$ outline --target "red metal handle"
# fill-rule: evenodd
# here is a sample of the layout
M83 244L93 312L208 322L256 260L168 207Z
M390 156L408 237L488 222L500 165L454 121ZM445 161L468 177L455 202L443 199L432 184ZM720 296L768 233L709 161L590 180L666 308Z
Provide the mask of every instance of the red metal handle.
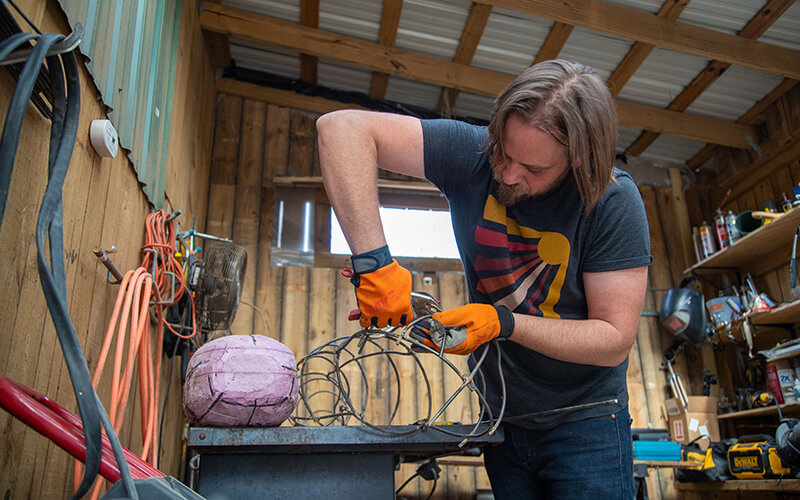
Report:
M49 439L76 458L85 462L86 450L81 419L44 395L3 375L0 375L0 404L6 411ZM108 438L104 433L101 440L103 448L100 467L100 475L113 483L122 478ZM137 479L166 476L163 473L128 450L123 448L123 452L130 468L132 478Z

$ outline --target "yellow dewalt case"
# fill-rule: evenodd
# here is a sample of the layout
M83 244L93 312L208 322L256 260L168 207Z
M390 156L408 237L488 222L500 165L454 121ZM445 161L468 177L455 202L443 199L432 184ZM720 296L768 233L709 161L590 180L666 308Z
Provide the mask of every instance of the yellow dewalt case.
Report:
M772 437L765 435L743 436L739 441L728 449L728 464L731 474L738 479L750 479L777 478L790 473L790 469L784 465L776 452L776 443Z

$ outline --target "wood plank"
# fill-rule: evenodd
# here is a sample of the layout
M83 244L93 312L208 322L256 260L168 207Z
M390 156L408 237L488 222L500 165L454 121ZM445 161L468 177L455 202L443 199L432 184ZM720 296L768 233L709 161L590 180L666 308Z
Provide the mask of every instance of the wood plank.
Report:
M299 112L293 112L291 116L289 155L289 174L299 176L308 176L312 174L313 158L315 146L315 137L314 120L306 114Z
M720 186L722 190L731 189L731 197L735 199L754 187L758 183L770 175L777 169L788 164L792 161L800 156L800 141L796 141L792 143L773 151L766 152L764 156L750 165L746 170L735 175Z
M339 269L334 269L336 276L335 283L336 287L335 296L336 305L335 312L335 323L336 327L335 338L346 338L361 330L358 321L351 321L348 316L352 310L357 308L354 288L347 278L339 274ZM343 370L349 382L350 394L355 406L360 410L360 399L362 387L362 380L361 375L358 371L356 366L351 363L348 367L344 368ZM353 417L347 421L347 425L361 425Z
M446 487L447 498L472 498L475 490L475 470L471 468L457 467L452 464L443 464L443 473L446 480ZM449 309L461 306L468 302L466 290L466 281L463 273L443 272L437 275L439 282L439 299L444 309ZM475 422L477 413L473 412L473 403L477 406L476 399L467 388L462 393L445 411L444 420L469 424ZM462 384L462 379L449 368L444 368L443 373L443 390L444 398L449 398ZM451 356L451 360L462 373L469 372L466 356ZM477 460L477 467L483 467L483 462L480 457L468 457Z
M238 334L249 334L254 332L255 309L247 304L255 304L255 293L259 255L258 251L259 229L261 210L261 183L264 165L265 126L267 103L245 99L242 115L242 124L240 130L240 141L239 162L236 177L233 224L232 233L234 242L244 248L247 254L247 267L241 292L241 304L231 326L231 331Z
M383 0L381 20L378 38L378 44L392 48L395 44L399 23L403 0ZM370 84L369 96L373 99L380 100L384 98L388 84L389 74L378 72L373 72Z
M666 382L660 364L663 357L663 349L658 324L655 318L641 318L639 325L640 330L637 336L638 352L641 359L642 374L647 396L647 405L650 422L654 428L668 428L665 407ZM652 289L668 289L672 287L672 279L670 273L665 241L655 188L650 187L639 187L648 219L653 262L648 271L648 286ZM657 470L659 489L663 497L669 498L670 491L674 494L671 473L663 470ZM644 310L656 310L660 305L663 293L648 292L645 297Z
M240 131L242 120L242 108L243 98L235 96L223 96L220 100L218 105L214 138L214 148L212 159L211 175L210 180L211 184L235 184L235 174L238 162Z
M593 30L701 57L739 65L794 78L800 78L798 63L800 57L797 51L782 48L682 22L657 16L644 12L595 0L578 0L571 2L555 0L478 0L484 3ZM758 59L773 58L769 63Z
M300 0L300 21L304 26L308 26L313 28L317 28L319 23L319 0ZM301 54L301 79L312 84L317 84L317 76L318 62L316 57L308 54Z
M680 170L674 167L669 169L675 213L675 222L677 226L683 251L685 265L687 268L692 265L694 258L692 231L690 223L689 217Z
M309 297L309 321L307 347L309 352L335 338L336 290L337 272L333 269L315 268L311 270ZM308 385L309 394L319 390L320 394L308 400L313 409L334 409L334 397L332 393L324 393L323 391L331 389L330 384L322 382L313 382ZM310 369L325 371L331 370L330 365L324 367L324 363L316 363L311 362ZM295 353L298 360L303 357L305 353Z
M538 52L533 62L533 64L548 60L557 58L561 50L566 42L574 27L573 25L556 21L552 25L547 37Z
M397 181L382 179L377 179L378 189L389 191L412 191L426 193L440 193L436 187L427 181ZM323 185L322 176L292 176L294 175L282 176L278 175L273 178L273 182L277 185L298 186L310 186L319 187Z
M265 148L265 164L264 175L262 179L262 186L273 186L273 177L278 174L285 174L288 172L290 113L289 108L270 104L267 113Z
M471 63L481 38L492 8L491 6L473 3L471 7L469 15L462 32L458 47L452 60L459 64L470 65ZM437 109L446 116L451 116L458 94L456 89L443 88L440 93Z
M205 32L203 33L209 57L214 67L218 69L223 69L228 67L232 59L229 40L227 36L211 32ZM221 0L209 0L207 2L221 4ZM185 31L181 29L181 34Z
M253 330L257 333L262 333L275 339L280 339L282 308L283 268L272 266L270 261L271 255L273 201L274 191L270 188L262 188L262 195L261 215L259 223L258 258L256 272L255 304L265 316L267 324L266 329L257 321Z
M81 251L92 247L99 233L99 225L96 220L102 221L104 214L90 210L90 187L94 176L100 177L101 189L107 189L108 176L96 171L103 168L98 157L86 155L78 157L71 161L63 189L63 254L59 256L65 259L67 297L70 316L79 341L83 340L85 327L89 320L86 309L90 302L93 289L85 286L84 277L79 275L80 269L86 262L91 269L96 263L96 258L91 252ZM58 343L55 328L48 312L45 316L44 328L36 365L36 377L32 385L52 397L58 397L59 381L69 388L72 386L65 370L62 352ZM46 442L46 449L36 454L32 492L38 496L40 488L46 490L63 471L69 460L52 443ZM86 246L81 245L84 228L94 222L95 231L91 242ZM74 148L88 151L89 145L86 137L78 137ZM79 122L78 129L84 130L90 126L91 118L84 113ZM95 190L92 194L98 195L97 201L106 199ZM82 85L82 90L89 90L88 86ZM63 391L64 397L72 391ZM47 260L52 263L52 256Z
M304 356L308 351L309 297L309 288L310 272L309 268L290 266L285 268L285 277L283 289L282 320L280 341L284 344L294 353L297 358Z
M717 144L740 148L749 148L747 137L757 137L757 133L754 127L732 123L721 120L669 110L660 110L657 114L652 107L631 102L616 100L618 117L621 124L654 132L671 134ZM628 147L628 153L636 157L633 144Z
M616 97L618 94L655 47L655 45L642 42L636 42L629 50L621 62L617 66L607 81L607 84L613 97ZM680 14L688 4L690 0L682 0L678 1L670 0L666 0L658 11L657 15L669 19L677 19Z

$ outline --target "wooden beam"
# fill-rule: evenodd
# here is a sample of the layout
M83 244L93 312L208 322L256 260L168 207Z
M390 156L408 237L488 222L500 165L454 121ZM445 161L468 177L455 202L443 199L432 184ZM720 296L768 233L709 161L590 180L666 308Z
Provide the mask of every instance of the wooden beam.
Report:
M488 20L492 7L487 5L473 3L467 20L463 29L460 41L453 58L453 62L466 65L470 65ZM444 88L441 91L437 107L445 116L451 116L457 98L458 92L456 89Z
M276 45L298 51L345 62L355 66L398 75L406 78L492 97L498 95L516 76L461 64L394 48L383 47L377 44L358 39L324 31L230 7L207 4L207 9L199 16L204 29L226 33ZM617 107L621 124L700 140L738 147L747 147L743 136L753 133L751 129L738 127L722 120L678 113L654 107L618 100ZM336 109L353 106L340 104ZM295 94L292 99L300 97Z
M756 129L745 125L735 124L712 118L666 110L661 110L657 113L653 113L656 108L631 102L616 100L619 123L632 127L649 129L659 133L665 133L738 148L749 148L746 138L748 136L755 137Z
M735 199L741 194L746 192L761 181L769 176L777 168L784 167L794 160L800 157L800 140L796 140L781 147L774 151L767 152L763 157L749 166L744 170L733 176L720 186L719 192L724 192L728 189L732 190L729 199Z
M736 121L736 123L751 125L758 121L761 117L765 109L784 95L798 83L797 79L785 79L769 93L759 101L740 117ZM687 163L690 168L697 168L701 166L711 159L713 152L717 146L716 144L708 144L692 157Z
M609 78L607 84L613 96L616 97L627 82L641 65L655 47L652 43L636 42L631 48ZM661 7L656 15L668 19L677 19L680 14L688 4L690 0L666 0Z
M436 85L456 88L494 97L513 79L514 75L473 67L399 49L386 47L356 38L307 27L298 24L236 8L220 5L206 4L206 10L200 14L201 27L207 30L231 34L297 51L340 61L351 65Z
M730 67L730 63L715 60L708 63L705 69L695 77L691 83L684 88L679 95L674 98L667 108L674 111L684 111ZM738 36L743 38L752 39L758 38L771 24L775 22L788 7L792 4L794 0L769 0L759 11L741 30ZM627 152L634 156L638 156L648 148L657 138L658 134L648 131L643 133L628 147ZM757 138L753 136L755 142Z
M301 0L300 5L300 19L302 25L317 28L319 23L319 0ZM318 64L317 57L306 54L301 54L301 79L309 83L317 84L317 74Z
M800 51L750 40L718 31L595 0L476 0L482 3L581 27L702 57L748 67L793 78L800 78Z
M378 44L387 47L394 47L396 40L403 0L384 0L383 5L380 29L378 39ZM384 98L387 89L389 76L387 73L373 72L371 81L369 94L372 99L380 100Z
M227 36L219 33L215 33L207 31L203 33L206 43L210 60L215 69L223 69L228 67L232 58L229 41ZM208 0L209 2L219 4L222 0Z
M441 194L437 187L426 181L400 181L384 179L377 179L377 185L380 190L405 191ZM276 185L288 185L298 187L319 187L323 186L323 181L321 176L274 176L272 182Z
M216 90L221 93L249 98L313 113L321 114L340 109L367 109L362 106L335 101L320 97L305 96L292 91L273 88L222 77L216 84Z
M554 22L542 46L534 59L533 64L544 61L557 58L557 57L567 40L573 28L572 24L567 24L559 22Z

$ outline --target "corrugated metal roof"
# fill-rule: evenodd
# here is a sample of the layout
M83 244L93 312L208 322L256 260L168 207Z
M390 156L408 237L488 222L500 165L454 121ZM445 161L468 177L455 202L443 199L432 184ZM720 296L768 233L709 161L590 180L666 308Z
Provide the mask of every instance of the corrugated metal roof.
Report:
M434 2L422 0L404 0L397 33L396 46L399 48L447 60L451 60L456 50L463 28L468 17L471 3L464 0L438 0Z
M518 74L532 63L536 54L549 33L553 22L503 9L495 8L490 15L473 59L472 65L486 69L512 74Z
M493 8L472 61L473 66L516 75L530 65L550 32L553 21L501 8ZM471 8L471 0L404 0L402 8L396 42L398 48L451 61ZM656 47L620 91L618 99L666 108L709 63L709 59ZM734 121L783 80L782 76L733 65L697 99L688 108L686 112L730 121ZM381 17L382 2L375 0L320 0L320 28L373 42L377 40ZM593 66L605 80L611 75L633 44L632 40L575 27L558 56ZM680 16L678 21L735 35L758 11L766 2L749 0L691 0ZM238 66L266 71L293 78L299 78L299 59L296 53L233 39L231 49ZM326 60L319 63L318 84L336 89L368 93L371 72L357 69ZM440 93L440 87L390 76L386 99L432 109L436 107ZM673 136L662 135L641 155L654 161L667 162L685 162L704 146L702 142ZM800 50L800 4L795 3L759 39L763 42ZM224 0L225 4L296 22L299 18L299 1L255 0ZM489 118L493 101L491 97L460 92L453 114L485 120ZM662 7L662 0L613 0L608 3L653 14ZM624 126L620 128L620 150L631 144L642 131Z

